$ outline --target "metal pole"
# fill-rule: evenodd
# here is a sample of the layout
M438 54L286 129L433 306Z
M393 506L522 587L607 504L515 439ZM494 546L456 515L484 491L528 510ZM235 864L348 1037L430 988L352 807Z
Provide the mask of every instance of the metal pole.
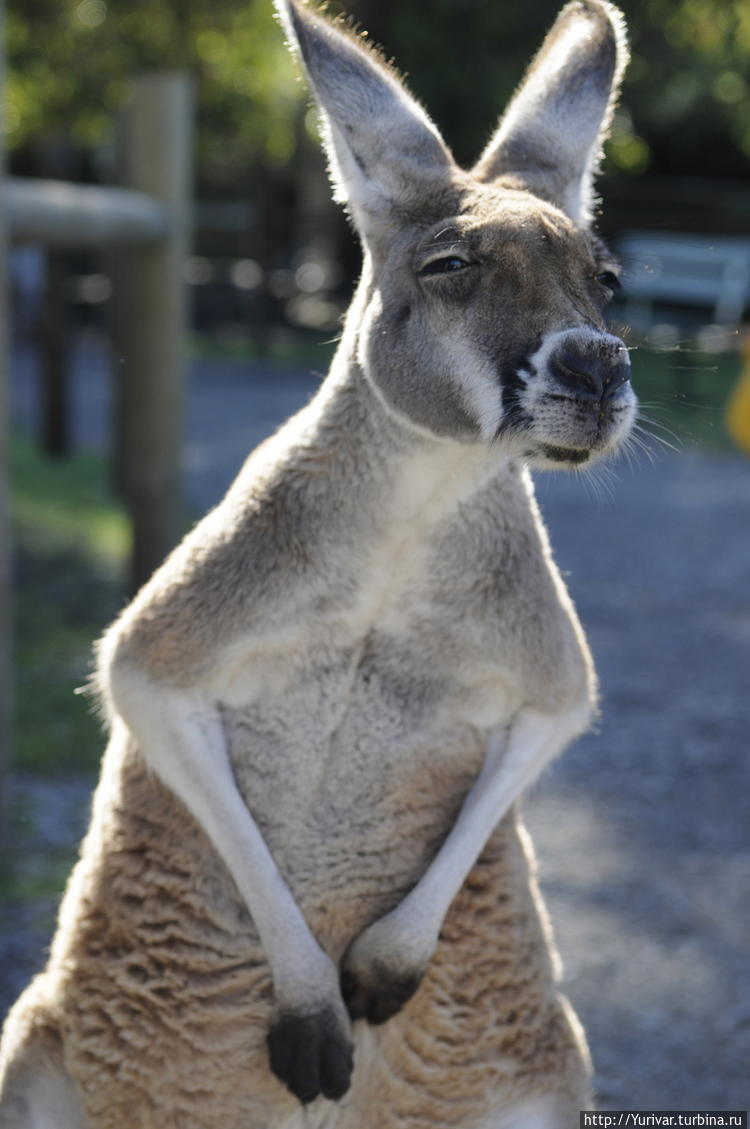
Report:
M11 564L8 450L8 414L9 408L8 385L8 318L5 222L2 194L0 192L0 845L6 845L9 839L7 820L7 786L11 757L12 624L11 599ZM0 187L4 180L4 159L3 146L4 128L3 113L5 84L4 63L4 5L0 0Z
M116 462L133 529L131 588L141 585L178 540L183 518L181 463L184 406L186 313L184 265L189 246L191 211L192 90L188 75L175 73L153 73L133 80L123 121L121 146L123 174L126 186L149 194L163 205L169 218L169 235L159 246L130 248L122 257L115 287L115 365L117 384Z

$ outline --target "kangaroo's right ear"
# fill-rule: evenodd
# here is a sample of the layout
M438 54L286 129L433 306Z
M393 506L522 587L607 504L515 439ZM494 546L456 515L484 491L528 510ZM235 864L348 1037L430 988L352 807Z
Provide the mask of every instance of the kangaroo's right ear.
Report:
M343 29L294 0L274 0L290 47L302 60L319 107L335 198L348 206L358 227L364 232L395 210L419 208L431 188L443 183L454 162L436 127L407 91L393 70L379 60L375 53Z
M590 221L593 201L592 185L628 55L624 20L619 10L606 0L569 0L543 43L474 172L480 179L487 180L515 173L529 188L558 205L579 223Z

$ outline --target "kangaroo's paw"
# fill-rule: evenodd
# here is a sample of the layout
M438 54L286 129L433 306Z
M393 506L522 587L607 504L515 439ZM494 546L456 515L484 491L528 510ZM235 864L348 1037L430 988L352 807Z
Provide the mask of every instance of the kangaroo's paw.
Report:
M374 1024L384 1023L399 1011L416 992L423 977L437 941L431 932L414 926L403 906L373 923L349 946L342 963L341 980L342 994L352 1019L363 1018Z
M320 1095L333 1100L339 1100L349 1089L353 1067L353 1051L348 1022L331 1007L325 1007L315 1012L296 1013L282 1010L271 1026L268 1037L271 1070L303 1104L309 1103Z
M372 1024L382 1024L394 1016L415 993L423 977L423 972L406 972L394 969L377 961L365 971L356 971L351 967L343 966L341 979L342 993L352 1020L363 1018Z

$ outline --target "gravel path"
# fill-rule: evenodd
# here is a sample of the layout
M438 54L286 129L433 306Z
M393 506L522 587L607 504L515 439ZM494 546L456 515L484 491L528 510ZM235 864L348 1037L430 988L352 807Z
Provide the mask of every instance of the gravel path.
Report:
M685 454L621 475L612 505L593 505L573 478L540 479L539 493L556 550L590 638L602 681L603 713L599 731L576 744L545 777L526 807L540 856L543 882L565 961L569 990L590 1035L602 1103L617 1108L692 1109L747 1108L750 1097L750 762L748 755L748 707L750 703L750 462Z
M538 848L543 887L566 968L566 987L589 1033L601 1107L640 1109L746 1109L750 1100L750 770L747 717L750 700L750 461L683 452L634 467L618 466L610 498L597 501L585 482L570 476L539 476L538 491L557 554L589 635L603 686L603 716L597 732L581 741L556 764L526 801L527 818ZM233 364L195 364L190 389L187 480L190 502L203 509L219 497L250 447L314 391L316 380L297 374L246 373ZM71 781L66 789L29 779L15 782L29 815L30 858L61 834L74 839L85 822L87 782ZM45 899L0 926L0 1013L43 956L53 903ZM91 346L79 355L76 389L78 441L105 446L107 394L97 350ZM21 356L16 366L17 419L29 422L33 402L30 363Z

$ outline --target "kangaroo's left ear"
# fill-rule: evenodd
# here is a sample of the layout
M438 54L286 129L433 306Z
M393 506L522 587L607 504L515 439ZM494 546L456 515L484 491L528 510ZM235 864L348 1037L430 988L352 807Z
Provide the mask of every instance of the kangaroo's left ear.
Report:
M589 223L593 205L593 183L628 55L624 19L619 10L605 0L573 0L563 8L523 80L473 174L487 182L502 175L516 174L532 191L558 205L578 223Z
M455 167L450 154L435 126L395 74L375 53L350 34L298 0L274 0L291 48L301 58L320 110L324 144L328 155L335 199L347 205L363 236L397 211L422 211L436 189L445 184Z

